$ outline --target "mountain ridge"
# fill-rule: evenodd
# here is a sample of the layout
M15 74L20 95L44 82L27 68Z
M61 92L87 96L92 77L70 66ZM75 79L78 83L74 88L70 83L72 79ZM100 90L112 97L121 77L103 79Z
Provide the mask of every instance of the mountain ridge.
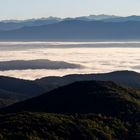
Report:
M97 114L100 113L104 115L107 115L123 117L127 118L127 115L134 114L139 110L140 112L140 91L118 85L113 82L95 81L81 81L83 82L78 82L55 89L47 93L45 93L37 97L34 97L30 99L20 102L5 108L1 109L0 110L1 113L10 113L23 111L40 112L58 113L63 114L68 114L66 113L72 114L76 113L83 114L93 113Z
M116 71L118 72L114 72L102 74L80 74L68 75L61 77L55 76L57 77L51 76L53 77L46 77L34 80L35 81L26 80L10 77L0 76L0 98L2 102L0 103L0 107L4 107L11 104L11 99L12 101L12 103L14 103L18 101L20 101L33 97L38 96L46 92L50 92L50 91L63 86L74 83L74 82L83 81L95 80L100 81L112 81L120 85L124 85L123 86L132 88L140 90L140 74L132 71ZM9 103L5 100L10 100L10 102ZM6 101L5 103L4 105L4 101Z
M4 108L0 109L0 138L5 140L26 139L32 140L35 139L47 139L51 140L64 139L70 140L75 139L86 140L88 139L93 140L98 139L109 140L113 139L120 140L120 139L125 140L133 139L134 140L139 140L140 136L140 90L129 88L115 83L110 81L97 81L91 80L89 81L78 81L71 84L59 87L52 90L41 95L12 105ZM121 72L116 72L123 76L124 72L130 75L132 72L126 71ZM78 76L76 76L71 79L76 80ZM52 77L50 81L57 77ZM67 78L72 76L68 75ZM139 73L133 73L137 75Z
M114 22L96 21L92 21L72 20L65 20L67 21L62 21L55 24L44 25L40 26L24 27L20 29L8 31L1 31L0 34L0 40L47 40L45 41L53 40L57 40L62 41L71 40L75 41L76 40L84 40L82 41L89 40L115 40L138 40L140 35L139 26L139 21L134 21L118 22Z

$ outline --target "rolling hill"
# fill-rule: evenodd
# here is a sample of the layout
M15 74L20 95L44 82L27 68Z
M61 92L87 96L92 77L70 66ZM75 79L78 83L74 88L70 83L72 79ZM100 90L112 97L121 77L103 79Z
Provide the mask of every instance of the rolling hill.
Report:
M135 140L139 140L140 136L140 90L138 90L119 85L109 81L95 81L86 81L76 82L56 89L41 95L12 105L5 108L0 109L0 139L11 140L19 139L38 140L66 140L64 139L71 140L75 139L86 140L93 140L97 139L102 140L121 140L119 139L126 140L132 139Z
M139 140L140 136L140 90L136 90L118 85L112 82L94 81L84 81L82 82L78 82L56 89L52 91L25 101L17 103L6 108L0 109L0 138L7 140L24 139L33 140L37 139L38 140L42 139L43 140L49 139L50 140L59 140L57 139L66 140L64 139L71 140L75 139L86 140L93 140L97 139L106 140L110 140L114 139L119 140L127 140L131 139L135 140ZM48 114L49 111L52 114Z
M42 86L48 91L52 90L61 86L67 85L77 81L87 81L91 80L102 81L112 81L118 84L133 88L140 89L140 74L136 72L130 71L117 71L113 72L100 74L78 74L68 75L61 77L45 77L40 79L36 79L35 82L41 86Z
M44 89L35 83L35 82L27 80L19 79L10 77L0 76L0 89L11 92L13 92L21 94L28 96L35 96L42 93Z
M102 74L87 74L79 75L81 74L68 75L61 77L46 77L32 81L14 78L8 77L0 76L0 107L4 107L11 104L27 99L32 97L37 96L44 93L66 85L71 84L77 81L87 81L91 80L104 81L112 81L118 84L129 87L137 89L140 89L140 74L132 71L117 71L115 72L108 73Z
M27 99L32 97L37 96L44 93L66 85L71 84L78 81L87 81L91 80L104 81L112 81L118 84L129 87L137 89L140 89L140 74L132 71L117 71L115 72L108 73L102 74L84 74L82 75L78 74L68 75L61 77L46 77L32 81L14 78L8 77L0 76L0 107L4 107L11 104Z
M18 103L8 107L1 110L3 112L17 112L22 111L41 112L60 113L64 114L71 113L69 114L78 113L86 114L89 113L100 113L105 115L118 116L122 116L127 118L127 116L136 112L140 110L140 91L120 86L112 82L92 81L85 81L81 82L77 82L51 91L38 97L35 97L31 99Z
M38 95L43 93L44 91L45 93L45 89L44 88L39 86L39 85L32 81L25 80L9 77L0 76L0 108L4 107L11 104L24 100Z
M30 96L22 94L12 92L8 91L7 91L0 89L0 108L10 105L15 103L29 98Z

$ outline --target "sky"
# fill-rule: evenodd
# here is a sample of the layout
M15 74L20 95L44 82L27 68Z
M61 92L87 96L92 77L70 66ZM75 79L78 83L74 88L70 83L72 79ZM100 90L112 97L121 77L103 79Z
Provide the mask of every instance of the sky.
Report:
M84 16L96 14L103 14L116 15L123 16L136 15L140 15L140 0L0 0L0 18L1 20L8 19L24 19L37 18L53 16L58 17L63 17L61 18L67 17L71 17Z

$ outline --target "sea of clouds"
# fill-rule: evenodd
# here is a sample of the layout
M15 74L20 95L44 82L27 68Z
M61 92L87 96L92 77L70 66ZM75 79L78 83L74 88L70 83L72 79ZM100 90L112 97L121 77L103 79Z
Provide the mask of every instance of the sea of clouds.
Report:
M140 72L140 42L0 42L0 75L11 76L19 78L30 79L34 79L47 76L61 76L69 74L79 73L83 74L84 73L101 73L119 70L131 70L135 71Z

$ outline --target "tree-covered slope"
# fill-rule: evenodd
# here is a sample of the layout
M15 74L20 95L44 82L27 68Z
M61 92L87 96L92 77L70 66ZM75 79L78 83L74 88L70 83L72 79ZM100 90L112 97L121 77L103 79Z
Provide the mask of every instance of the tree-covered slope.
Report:
M33 81L20 79L8 77L0 76L0 108L3 107L4 107L13 103L36 96L37 96L46 92L53 90L62 86L70 84L77 81L101 80L102 81L112 81L119 84L134 88L139 89L140 89L140 74L132 71L116 71L116 72L101 74L78 74L68 75L61 77L46 77Z
M0 109L0 139L5 140L70 140L133 140L140 140L140 91L118 85L112 82L96 81L84 81L82 82L78 82L62 87L56 89L52 91L39 96L10 106L2 109Z
M17 93L8 91L1 89L0 90L0 108L5 107L7 106L15 103L29 98L29 96L27 95Z
M132 127L128 122L124 122L116 118L109 117L98 115L80 115L76 114L72 116L54 114L42 113L35 113L24 112L20 113L3 115L0 115L0 139L5 140L59 140L116 140L135 139L139 137L133 134L135 134L135 133L131 131Z
M62 87L59 88L47 93L40 96L18 103L6 108L2 109L1 112L11 112L26 111L41 112L62 113L69 113L71 114L76 113L80 113L84 114L89 113L100 113L105 115L118 116L125 116L127 119L127 115L133 114L140 110L140 91L132 89L125 87L123 87L112 82L94 81L84 81L82 82L78 82Z
M10 77L0 76L0 108L7 106L20 101L36 96L41 94L45 92L45 89L41 86L37 84L33 81L26 80L14 78Z

